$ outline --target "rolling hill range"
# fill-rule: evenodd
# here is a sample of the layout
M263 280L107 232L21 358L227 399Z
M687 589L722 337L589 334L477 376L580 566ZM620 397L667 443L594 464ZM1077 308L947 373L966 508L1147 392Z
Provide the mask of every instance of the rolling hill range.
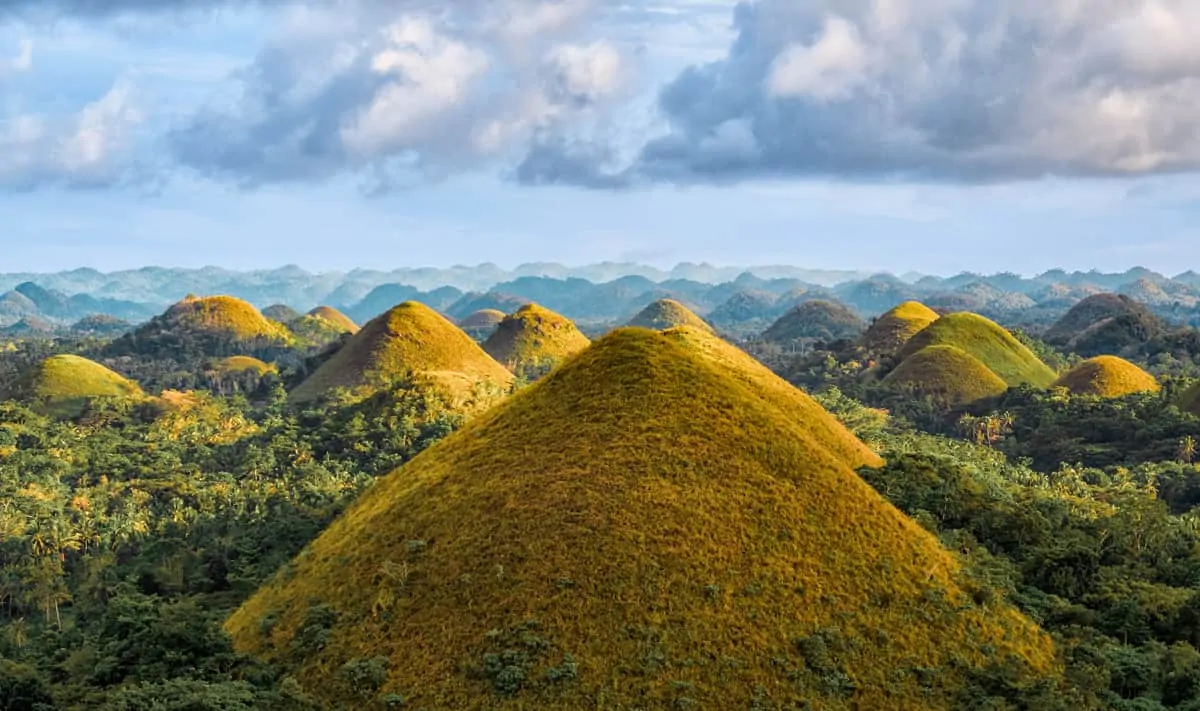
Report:
M944 345L956 347L978 360L1011 387L1027 384L1042 388L1047 387L1056 379L1057 375L1023 344L1003 328L986 318L966 312L958 312L938 318L908 340L899 352L901 362L927 346Z
M461 709L900 708L951 709L971 674L998 663L1017 673L1054 674L1052 642L1033 623L1000 600L978 601L961 585L958 563L931 534L896 510L855 474L851 463L824 446L818 427L854 439L825 411L794 417L783 394L723 356L710 336L685 328L672 334L627 328L608 335L541 380L373 485L281 573L261 588L225 624L238 649L279 664L326 702L364 691L345 670L377 670L363 704L402 699L406 707Z
M431 380L447 392L459 398L468 397L477 385L487 384L504 390L513 380L512 374L493 359L463 331L428 306L415 302L405 302L367 324L293 391L290 396L293 402L302 403L318 400L335 389L372 390L415 376Z

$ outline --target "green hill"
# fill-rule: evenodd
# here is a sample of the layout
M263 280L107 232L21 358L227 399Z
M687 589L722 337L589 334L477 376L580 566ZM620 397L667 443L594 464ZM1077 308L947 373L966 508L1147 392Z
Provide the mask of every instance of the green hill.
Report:
M1134 316L1140 319L1157 320L1145 306L1124 295L1109 293L1101 293L1086 297L1074 305L1052 326L1044 333L1043 340L1054 345L1064 346L1088 329L1105 320L1125 316Z
M359 325L343 313L329 306L318 306L307 313L306 316L323 320L333 325L345 333L357 333L360 329Z
M1161 386L1155 378L1138 366L1119 357L1104 355L1086 360L1058 378L1054 383L1054 387L1064 387L1074 394L1081 395L1090 395L1105 398L1114 398L1138 392L1157 392Z
M265 317L249 303L231 296L189 297L170 307L166 312L113 342L108 349L108 355L135 354L184 358L196 355L221 357L285 347L293 342L292 335L284 326Z
M828 341L858 337L866 330L867 324L845 305L825 300L812 300L800 304L790 310L773 323L761 336L762 340L775 343L785 343L801 339L813 339Z
M713 331L712 327L705 321L681 303L672 299L660 299L647 306L628 322L628 326L645 328L652 330L663 330L679 326L689 326L708 331Z
M483 349L496 360L518 376L532 379L540 376L568 357L585 349L591 343L568 318L535 304L527 304L504 319L483 345Z
M908 301L897 306L876 318L862 337L861 344L868 352L879 353L887 353L894 352L904 346L912 337L939 318L938 314L926 306L916 301Z
M477 384L506 389L514 377L459 328L429 307L416 302L405 302L369 322L290 394L294 403L318 400L336 388L373 390L413 376L430 379L454 396L468 396Z
M351 319L332 307L320 306L297 318L286 323L287 327L301 343L311 346L324 346L335 342L348 334L352 335L360 330L358 325Z
M403 701L406 708L473 710L848 708L951 710L968 675L994 664L1040 672L1054 669L1052 642L1029 620L999 600L977 601L961 584L958 563L931 534L897 511L821 443L813 422L840 427L827 412L797 419L749 376L734 377L732 366L697 350L690 335L620 329L372 486L307 549L239 609L225 624L238 650L273 661L328 703L353 698L361 709Z
M478 341L484 341L494 333L496 329L506 316L504 312L494 309L483 309L470 314L459 322L459 327L474 339Z
M81 413L89 401L98 398L139 398L144 395L138 385L96 362L75 355L55 355L44 360L25 373L9 396L29 403L36 409L50 415L62 417L73 417Z
M958 312L941 317L908 340L899 353L902 361L923 348L933 345L947 345L954 346L976 358L1011 387L1024 384L1045 388L1055 381L1057 375L1033 353L1007 331L987 318L967 312Z
M884 384L894 389L929 397L945 407L951 409L1003 394L1008 388L1007 384L978 359L958 347L947 345L932 345L921 349L906 358L882 380Z
M274 321L285 324L301 317L303 315L291 307L284 304L275 304L262 309L263 316Z
M1162 320L1142 304L1124 295L1104 293L1090 296L1081 301L1049 329L1043 338L1048 342L1087 357L1108 354L1117 354L1143 344L1164 333L1165 327Z

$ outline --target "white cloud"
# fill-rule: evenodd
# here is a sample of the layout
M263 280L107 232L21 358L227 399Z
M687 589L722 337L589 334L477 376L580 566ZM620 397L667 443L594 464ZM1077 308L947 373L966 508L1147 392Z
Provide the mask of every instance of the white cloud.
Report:
M841 17L832 16L827 18L819 38L810 45L791 44L779 54L773 62L767 79L768 91L774 97L810 97L818 101L825 101L843 99L867 80L868 51L856 26Z
M0 59L0 78L8 73L27 72L33 67L33 54L34 44L32 40L24 39L19 42L16 54L8 59Z

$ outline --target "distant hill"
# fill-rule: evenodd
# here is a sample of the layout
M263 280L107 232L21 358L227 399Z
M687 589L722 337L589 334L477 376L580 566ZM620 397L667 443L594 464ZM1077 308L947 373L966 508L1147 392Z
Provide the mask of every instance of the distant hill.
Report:
M461 319L482 310L495 310L508 314L527 304L532 303L529 298L498 292L490 292L486 293L470 293L463 296L448 308L445 313L452 318Z
M263 316L277 322L285 324L300 318L303 314L295 309L284 304L274 304L261 310Z
M336 342L347 335L352 335L359 331L359 326L351 319L336 309L328 306L320 306L286 323L287 328L301 344L312 347L322 347Z
M249 303L230 296L214 296L204 297L188 296L161 315L113 342L106 351L112 355L145 354L179 358L192 357L197 354L218 357L251 353L288 346L294 339L284 326L266 318Z
M357 691L363 706L403 697L406 707L467 710L848 708L850 699L862 709L952 709L969 676L995 664L1016 673L1053 674L1054 646L1031 622L1002 600L978 601L960 584L959 562L932 535L891 506L813 435L813 420L790 417L775 399L670 334L623 328L599 341L572 361L370 487L332 526L239 609L225 624L237 649L277 664L325 702L341 702ZM375 670L369 688L353 682L359 668ZM818 415L829 428L841 426L823 410Z
M1067 388L1073 394L1095 396L1105 398L1114 398L1138 392L1157 392L1161 386L1156 379L1137 365L1116 356L1103 355L1086 360L1062 375L1055 381L1054 386Z
M909 301L898 305L884 313L873 321L861 339L862 346L869 352L888 353L896 351L906 344L908 340L939 318L939 314L921 303L914 301Z
M883 383L894 389L922 397L927 397L948 409L953 409L1000 395L1007 391L1008 385L982 362L962 349L952 345L931 345L918 350L907 357L883 379Z
M1144 305L1125 295L1104 293L1088 297L1074 306L1045 333L1044 339L1049 343L1063 347L1086 357L1104 354L1119 354L1127 348L1142 344L1162 334L1165 330L1163 322Z
M845 305L823 300L813 300L804 302L790 310L771 325L760 337L763 340L776 343L785 343L801 339L813 339L823 341L833 341L841 339L852 339L861 336L867 328L867 324Z
M1048 387L1056 378L1056 374L1024 345L999 325L979 315L966 312L959 312L944 316L931 323L907 341L899 353L901 362L926 347L936 345L954 346L977 359L1011 387L1027 384L1037 387Z
M372 390L415 376L431 379L440 387L457 397L467 397L475 386L484 383L504 390L514 377L459 328L429 307L415 302L406 302L369 322L291 393L291 401L301 403L316 400L339 388Z
M506 316L504 312L494 309L484 309L475 312L460 320L457 324L476 341L485 341L493 333Z
M81 413L89 401L99 398L140 398L143 394L137 384L93 361L75 355L57 355L46 359L25 374L8 397L28 402L37 409L51 415L62 417L74 417Z
M632 318L626 325L654 330L663 330L680 326L690 326L706 331L712 331L712 327L705 321L681 303L672 299L660 299L648 305Z
M562 361L586 348L591 343L568 318L535 304L527 304L502 320L496 329L483 345L484 351L519 377L529 379L540 377Z

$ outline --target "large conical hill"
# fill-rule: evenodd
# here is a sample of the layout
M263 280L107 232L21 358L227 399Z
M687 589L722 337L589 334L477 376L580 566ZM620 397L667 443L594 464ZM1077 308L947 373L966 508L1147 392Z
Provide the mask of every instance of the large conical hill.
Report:
M816 339L827 341L858 337L866 330L867 324L845 305L827 300L810 300L797 305L774 322L761 336L762 340L774 343L786 343L802 339Z
M956 347L976 358L1011 387L1026 384L1044 388L1050 386L1058 376L1032 352L1002 327L987 318L968 312L959 312L940 317L907 341L898 354L902 361L924 348L934 345L947 345Z
M1157 392L1161 386L1155 378L1137 365L1118 357L1106 355L1095 357L1082 362L1058 378L1053 385L1057 387L1063 387L1076 395L1089 395L1104 398L1115 398L1139 392Z
M907 357L883 379L883 383L892 388L928 397L943 406L951 409L1003 394L1008 388L1007 384L978 359L958 347L947 345L930 345Z
M415 376L432 381L452 396L467 396L478 384L505 390L511 383L513 375L488 355L467 334L428 306L417 302L405 302L371 321L349 340L291 393L292 402L306 402L319 399L336 389L375 389Z
M369 668L379 673L359 707L402 697L411 708L473 710L841 708L949 710L967 674L993 664L1045 672L1054 668L1052 643L1030 621L1000 601L979 603L959 585L959 564L930 534L889 504L816 439L807 420L796 418L680 337L623 328L600 340L541 380L375 483L311 545L240 608L225 624L238 650L275 662L326 702L345 701L354 690L354 670Z
M589 339L580 332L573 322L557 313L535 304L527 304L505 318L483 345L483 349L497 361L519 376L533 378L543 374L568 357L585 349L590 343Z
M901 348L914 336L939 318L939 314L923 304L915 301L908 301L897 306L878 317L874 321L863 335L861 343L866 350L877 353L891 353Z
M30 403L35 409L55 416L72 417L81 413L90 401L100 398L140 398L144 395L138 385L104 366L88 359L73 355L55 355L44 360L24 374L9 396Z
M714 331L709 324L680 302L673 299L665 298L655 301L647 306L630 320L626 325L654 330L663 330L680 326L690 326L703 330Z

